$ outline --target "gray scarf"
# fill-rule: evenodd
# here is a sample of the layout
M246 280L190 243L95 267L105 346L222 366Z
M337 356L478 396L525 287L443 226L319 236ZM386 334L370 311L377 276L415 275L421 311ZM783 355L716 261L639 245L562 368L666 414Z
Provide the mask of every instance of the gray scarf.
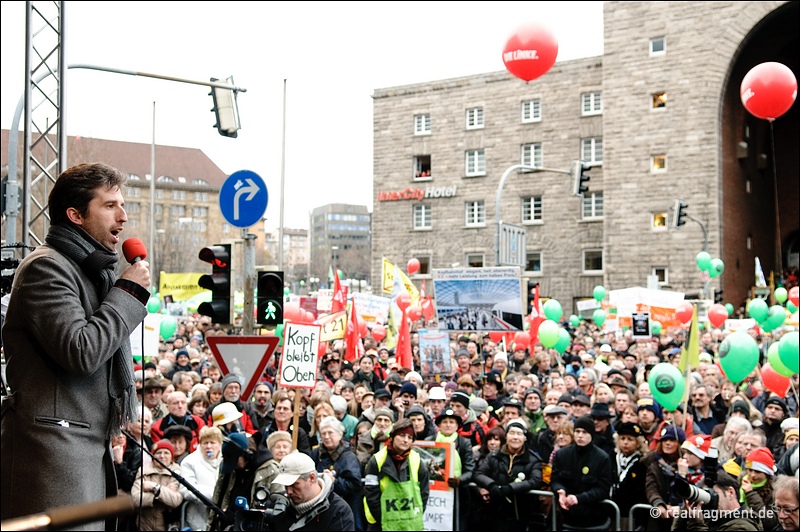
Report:
M81 268L94 282L100 300L102 301L113 287L116 280L115 268L119 260L118 254L107 249L100 244L81 227L70 224L51 226L45 239L48 244L78 264ZM119 434L121 426L134 419L137 405L135 392L131 349L129 340L126 338L110 359L108 390L109 396L113 401L108 437Z

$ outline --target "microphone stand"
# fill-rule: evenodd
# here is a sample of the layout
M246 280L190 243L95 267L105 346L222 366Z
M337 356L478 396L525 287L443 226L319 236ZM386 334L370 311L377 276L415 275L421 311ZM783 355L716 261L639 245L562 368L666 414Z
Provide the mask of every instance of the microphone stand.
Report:
M171 469L140 443L131 435L126 431L122 429L122 433L126 435L152 458L156 462L164 468L168 473L193 494L207 507L220 515L220 517L226 520L232 520L228 512L224 511L217 505L209 499L180 475Z

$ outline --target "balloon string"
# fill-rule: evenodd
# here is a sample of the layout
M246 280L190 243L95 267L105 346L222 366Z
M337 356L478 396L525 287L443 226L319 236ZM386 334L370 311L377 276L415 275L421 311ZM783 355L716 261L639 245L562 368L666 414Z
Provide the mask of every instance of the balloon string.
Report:
M779 279L783 277L782 270L782 253L780 225L778 185L777 172L776 155L774 137L774 120L769 120L770 136L774 190L775 212L775 270Z

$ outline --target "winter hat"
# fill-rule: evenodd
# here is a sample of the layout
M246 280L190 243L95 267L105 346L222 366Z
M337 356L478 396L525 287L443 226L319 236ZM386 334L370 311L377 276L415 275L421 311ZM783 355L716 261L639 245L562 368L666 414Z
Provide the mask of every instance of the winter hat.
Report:
M222 384L222 389L224 393L224 391L228 385L234 383L239 384L240 388L242 387L241 381L239 377L232 373L230 373L224 377L221 382Z
M470 355L467 349L463 349L463 348L458 350L456 358L458 359L459 358L463 356L465 356L470 359Z
M775 473L774 457L770 449L766 447L759 447L749 453L746 458L745 467L757 471L773 476Z
M409 418L414 415L418 415L427 416L427 415L424 409L419 405L415 404L415 405L411 406L405 414L405 418Z
M411 382L404 382L400 389L400 393L401 397L404 393L408 393L412 395L416 398L417 396L417 388L415 384Z
M496 353L494 357L494 361L501 360L503 360L507 365L508 363L508 356L506 352L500 352Z
M594 421L590 415L584 415L577 418L574 423L574 430L582 429L588 433L593 437L595 430Z
M769 405L776 405L780 407L783 411L784 415L788 415L788 408L786 402L782 399L778 397L774 396L768 399L765 404L765 407Z
M444 389L447 390L456 390L457 388L457 383L450 381L446 383Z
M413 438L415 437L415 433L412 425L410 420L406 418L402 420L395 424L391 431L390 436L392 439L398 435L403 434L409 434Z
M272 395L274 392L274 388L273 384L267 381L261 381L255 386L257 387L261 385L263 385L267 386L270 391L270 395Z
M732 405L731 413L738 412L742 414L748 419L750 415L750 410L748 405L745 401L737 400Z
M395 420L395 416L392 410L386 407L381 407L374 410L375 418L382 416L388 417L393 424Z
M291 444L292 442L292 435L287 431L279 431L271 432L267 439L267 446L271 453L274 447L277 443L281 441L285 441Z
M594 419L610 419L611 417L610 411L607 403L597 402L591 407L590 416Z
M468 395L462 391L456 391L452 393L450 400L452 402L457 402L461 404L466 408L469 408L470 403L470 399Z
M474 411L477 416L485 412L488 408L488 403L485 399L478 397L471 399L469 404L469 408L470 408Z
M780 425L781 430L785 433L789 430L796 430L800 429L800 420L796 417L791 417L783 420Z
M705 459L708 455L711 443L711 435L697 435L685 440L681 445L681 449L684 449L688 450L701 459Z
M435 422L437 426L445 419L449 418L454 419L457 423L459 428L461 427L462 421L461 417L456 414L452 409L446 409L441 412L439 416L436 417Z
M167 449L171 454L174 458L175 451L174 447L170 441L166 438L158 441L152 446L151 450L152 454L161 449Z
M189 355L188 351L184 349L181 349L175 353L176 362L181 356L185 356L188 360L189 359ZM184 365L186 364L181 364Z
M527 426L524 421L520 418L515 418L506 423L505 427L506 433L512 428L518 428L523 431L523 433L527 434L528 430Z
M677 440L681 444L686 440L686 436L685 431L681 428L674 425L666 425L661 431L658 437L659 441L667 439Z
M662 412L661 407L654 399L647 397L637 400L637 412L643 409L649 410L653 412L657 418L662 418Z
M573 400L573 396L572 395L568 393L563 393L559 398L557 402L557 404L564 403L571 405Z
M628 435L636 438L643 435L643 432L641 428L638 424L630 422L624 422L619 425L617 432L620 436L624 435Z
M144 372L142 369L138 369L134 371L134 380L137 381L144 381Z
M796 437L800 437L800 430L799 430L795 428L791 428L787 430L786 430L784 434L784 443L792 436Z
M339 395L332 395L330 398L330 403L333 408L334 412L341 413L347 411L348 404L346 399Z

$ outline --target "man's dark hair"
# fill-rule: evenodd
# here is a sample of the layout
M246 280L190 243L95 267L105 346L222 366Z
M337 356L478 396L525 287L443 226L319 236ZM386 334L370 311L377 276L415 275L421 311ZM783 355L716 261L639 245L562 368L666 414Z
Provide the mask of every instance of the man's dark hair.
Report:
M86 163L74 166L62 172L56 181L48 199L48 206L50 218L53 224L64 224L69 222L66 212L68 208L75 208L82 216L86 216L89 204L94 197L96 189L103 187L111 188L124 186L128 178L118 170L104 163Z
M739 494L740 485L736 478L735 478L726 472L720 470L717 475L717 480L715 485L719 487L721 491L726 491L727 488L734 488L735 493Z

